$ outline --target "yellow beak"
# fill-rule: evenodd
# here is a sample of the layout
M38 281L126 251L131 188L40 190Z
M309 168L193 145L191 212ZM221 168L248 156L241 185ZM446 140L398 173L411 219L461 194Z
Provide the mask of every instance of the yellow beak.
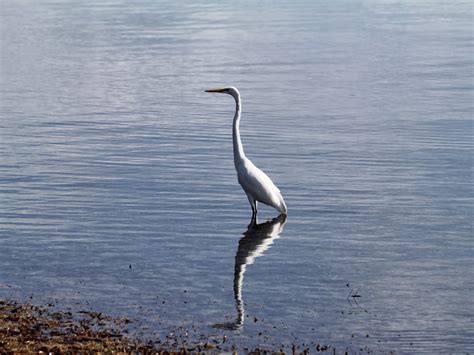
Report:
M219 93L223 92L224 89L222 88L216 88L214 89L209 89L204 91L206 92L215 93Z

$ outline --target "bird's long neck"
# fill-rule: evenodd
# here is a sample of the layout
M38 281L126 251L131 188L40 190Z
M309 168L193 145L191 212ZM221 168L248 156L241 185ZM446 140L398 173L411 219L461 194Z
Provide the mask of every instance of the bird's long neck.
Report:
M240 136L240 131L239 124L240 126L241 108L241 102L240 97L238 94L235 98L236 105L236 109L234 118L233 123L233 145L234 163L237 167L237 165L244 160L245 156Z

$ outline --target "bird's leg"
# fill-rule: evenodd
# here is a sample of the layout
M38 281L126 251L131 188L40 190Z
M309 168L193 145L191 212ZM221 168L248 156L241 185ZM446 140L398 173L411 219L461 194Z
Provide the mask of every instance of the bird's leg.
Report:
M257 212L257 201L254 199L248 194L247 195L248 199L252 209L252 219L256 218Z
M252 214L251 220L248 226L248 228L250 228L256 225L257 225L258 221L257 223L257 215L254 211Z

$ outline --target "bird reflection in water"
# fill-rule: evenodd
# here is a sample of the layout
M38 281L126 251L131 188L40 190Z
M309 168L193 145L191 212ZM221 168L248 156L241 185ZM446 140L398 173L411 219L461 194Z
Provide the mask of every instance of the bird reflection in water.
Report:
M234 281L233 280L234 297L237 314L235 321L231 322L215 324L214 327L217 328L232 330L237 330L241 329L244 323L245 313L242 292L244 276L247 266L252 264L257 257L264 255L265 251L270 248L274 241L279 238L287 219L286 214L282 214L272 220L259 224L256 218L253 218L242 238L240 239L235 258Z

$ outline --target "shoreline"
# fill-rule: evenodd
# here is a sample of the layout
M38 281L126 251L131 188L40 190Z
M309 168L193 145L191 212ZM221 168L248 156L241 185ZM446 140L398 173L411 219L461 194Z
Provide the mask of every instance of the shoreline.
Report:
M259 348L249 349L245 348L241 349L226 341L226 336L221 341L211 337L195 343L188 343L186 339L174 338L158 339L154 341L145 341L128 335L126 325L134 321L126 317L112 317L106 314L89 310L69 311L56 311L53 304L36 305L27 301L4 298L0 300L0 354L39 353L56 354L68 352L106 352L156 354L172 353L176 354L195 353L249 353L258 354L262 353L283 354L287 353L298 354L304 354L320 352L334 354L342 353L327 345L315 344L311 347L307 346L294 345L289 349L263 349Z
M123 326L131 321L127 318L113 318L101 313L85 310L74 313L67 311L53 311L53 304L41 305L35 305L27 302L10 299L0 299L0 353L57 353L61 353L73 351L95 351L138 352L142 353L161 352L156 346L134 339L129 339L124 331Z

